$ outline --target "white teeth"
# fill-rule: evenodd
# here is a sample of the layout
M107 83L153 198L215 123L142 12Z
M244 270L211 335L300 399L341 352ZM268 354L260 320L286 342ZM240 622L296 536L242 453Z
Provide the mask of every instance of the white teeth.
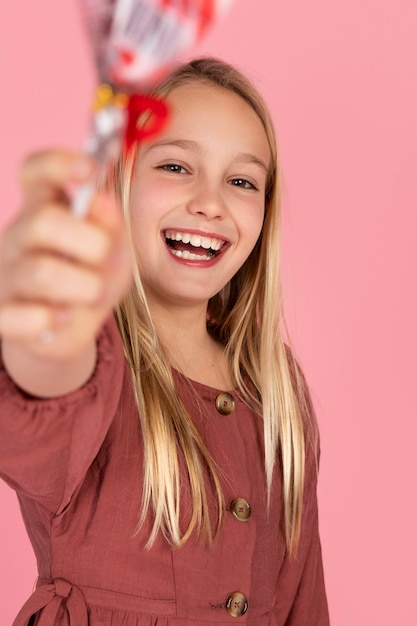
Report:
M165 232L165 237L170 240L178 242L182 242L186 244L190 243L193 247L197 248L201 247L207 250L212 249L210 250L218 251L223 246L224 241L220 239L200 236L184 232L174 231L170 230Z
M200 247L201 245L201 239L199 236L193 235L190 238L190 242L192 246L196 247ZM183 240L184 242L184 239Z
M179 251L171 249L170 248L171 253L176 256L185 260L209 260L212 258L208 255L199 255L192 253L188 251Z

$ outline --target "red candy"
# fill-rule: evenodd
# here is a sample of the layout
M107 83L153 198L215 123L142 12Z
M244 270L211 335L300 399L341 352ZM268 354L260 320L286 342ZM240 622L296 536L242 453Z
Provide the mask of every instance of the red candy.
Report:
M101 81L108 82L130 91L142 86L147 86L158 79L176 62L182 54L196 44L230 4L230 0L80 0L84 13L86 25L92 41Z

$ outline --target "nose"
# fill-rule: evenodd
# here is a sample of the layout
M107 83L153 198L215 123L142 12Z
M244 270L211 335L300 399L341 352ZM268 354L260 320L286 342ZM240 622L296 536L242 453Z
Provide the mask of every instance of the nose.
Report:
M211 220L224 218L227 211L225 200L221 191L217 186L208 184L208 182L201 181L193 188L192 193L187 203L187 210L192 214L201 216Z

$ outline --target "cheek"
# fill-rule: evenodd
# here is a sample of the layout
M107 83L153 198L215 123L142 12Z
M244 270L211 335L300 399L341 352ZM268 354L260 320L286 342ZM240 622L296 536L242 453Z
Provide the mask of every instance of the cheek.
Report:
M131 217L132 233L139 237L143 237L143 231L149 232L149 230L156 221L157 217L157 208L155 204L155 195L149 192L149 190L146 186L140 185L142 186L137 185L134 189L131 195L130 210Z
M263 204L259 209L256 220L257 226L257 228L258 238L263 228L264 223L265 219L265 207Z
M250 217L245 221L245 231L247 236L248 244L252 249L254 247L261 233L263 226L265 214L265 210L264 205L256 205L250 213Z
M137 206L132 206L130 216L130 223L133 242L137 246L139 242L141 233L144 230L141 226L140 212Z
M149 248L150 234L152 227L151 223L149 221L147 212L143 210L143 205L136 203L131 206L130 224L131 226L131 234L134 246L136 258L139 264L141 256L149 256L150 252Z

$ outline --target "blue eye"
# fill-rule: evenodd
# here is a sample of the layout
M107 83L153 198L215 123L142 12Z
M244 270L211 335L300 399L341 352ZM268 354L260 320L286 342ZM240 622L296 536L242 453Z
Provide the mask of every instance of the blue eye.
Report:
M254 184L245 179L240 178L236 178L229 181L229 183L233 186L239 187L245 189L252 189L256 190L257 189Z
M187 170L182 166L178 164L174 163L168 163L170 164L165 164L158 167L158 169L161 169L168 172L177 174L182 174L187 173Z

